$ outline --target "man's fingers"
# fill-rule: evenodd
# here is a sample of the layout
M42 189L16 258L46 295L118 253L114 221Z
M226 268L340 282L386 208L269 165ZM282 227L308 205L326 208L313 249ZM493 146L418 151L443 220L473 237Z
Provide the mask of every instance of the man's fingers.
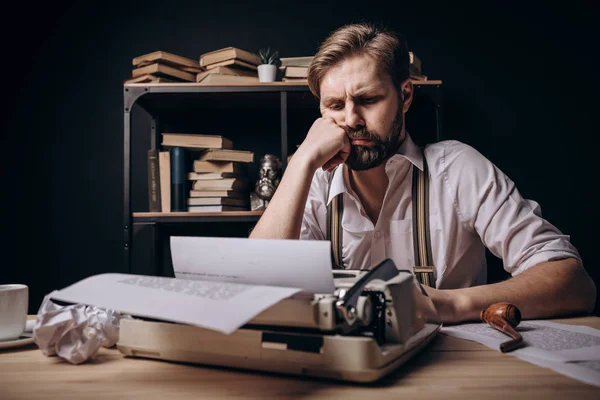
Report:
M338 165L343 163L347 157L341 157L339 153L338 154L329 160L324 164L323 163L322 169L326 171L330 171L332 170Z
M347 141L344 145L343 149L338 153L338 157L340 157L341 161L344 163L349 156L351 151L351 146L349 141Z
M324 164L323 163L322 169L325 171L330 172L337 164L332 163L332 160L329 160L329 161Z

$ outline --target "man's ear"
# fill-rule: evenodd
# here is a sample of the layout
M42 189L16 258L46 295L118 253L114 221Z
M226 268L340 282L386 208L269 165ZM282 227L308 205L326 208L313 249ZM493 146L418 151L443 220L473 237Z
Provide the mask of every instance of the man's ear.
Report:
M406 113L409 109L413 99L414 91L414 87L411 79L409 78L401 85L402 89L403 109L403 113Z

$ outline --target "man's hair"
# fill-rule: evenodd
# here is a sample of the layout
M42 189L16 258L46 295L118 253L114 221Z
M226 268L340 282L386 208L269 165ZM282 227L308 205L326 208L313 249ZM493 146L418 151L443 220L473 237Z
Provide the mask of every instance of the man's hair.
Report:
M336 30L321 44L308 69L308 82L310 90L316 97L320 99L320 84L322 79L329 70L343 60L351 56L366 54L372 57L384 72L389 74L399 94L401 89L400 85L409 77L409 57L407 43L403 36L388 29L369 23L360 23L342 26Z

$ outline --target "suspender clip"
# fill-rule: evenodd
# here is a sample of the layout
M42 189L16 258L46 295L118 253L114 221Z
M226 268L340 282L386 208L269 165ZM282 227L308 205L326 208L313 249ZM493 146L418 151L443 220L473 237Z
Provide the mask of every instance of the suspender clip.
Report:
M413 269L414 273L434 273L434 267L432 266L414 266Z

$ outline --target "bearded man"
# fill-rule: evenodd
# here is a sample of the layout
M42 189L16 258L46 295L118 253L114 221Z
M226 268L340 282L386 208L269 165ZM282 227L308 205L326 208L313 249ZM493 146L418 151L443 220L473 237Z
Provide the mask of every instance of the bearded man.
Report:
M589 313L593 310L597 287L584 269L579 253L564 234L542 217L539 203L523 198L512 181L484 156L467 144L451 140L431 144L422 149L415 145L405 127L405 115L410 107L414 91L409 75L409 56L405 40L394 32L368 24L355 24L340 27L325 40L311 62L308 75L309 88L319 101L322 117L316 120L291 160L267 209L252 232L251 238L332 240L336 263L343 268L368 270L390 257L398 268L415 270L445 323L479 319L480 311L497 302L508 302L517 306L525 319ZM486 247L503 261L504 267L513 277L503 282L487 284ZM427 230L422 229L416 220L424 220ZM425 201L416 201L422 191Z

